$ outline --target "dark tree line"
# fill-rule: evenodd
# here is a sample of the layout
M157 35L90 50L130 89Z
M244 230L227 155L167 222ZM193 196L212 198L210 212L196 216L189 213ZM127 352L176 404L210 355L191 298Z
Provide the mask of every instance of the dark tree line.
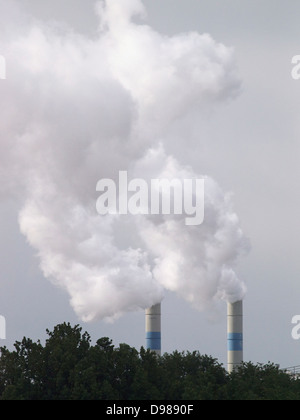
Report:
M14 352L1 347L0 368L0 400L247 400L300 400L300 381L281 371L274 364L262 365L245 364L238 372L228 375L224 367L211 357L194 352L166 354L160 358L142 348L140 352L123 343L116 349L109 338L102 338L97 341L96 345L92 347L90 336L78 326L73 327L65 323L55 327L52 332L47 331L48 337L44 346L25 337L21 342L16 342Z

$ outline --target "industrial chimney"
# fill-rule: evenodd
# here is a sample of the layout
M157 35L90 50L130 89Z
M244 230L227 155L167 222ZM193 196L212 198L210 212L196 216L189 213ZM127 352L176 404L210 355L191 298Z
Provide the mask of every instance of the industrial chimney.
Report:
M228 302L228 315L227 313L228 321L228 372L231 373L242 364L243 360L243 301L239 301L232 304Z
M157 304L146 310L145 314L146 322L146 348L154 352L160 356L161 354L161 304Z

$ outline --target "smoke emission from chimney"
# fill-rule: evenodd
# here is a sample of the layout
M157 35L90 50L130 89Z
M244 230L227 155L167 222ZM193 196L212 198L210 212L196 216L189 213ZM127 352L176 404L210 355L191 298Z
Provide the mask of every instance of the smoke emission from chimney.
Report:
M84 321L102 319L113 320L127 312L149 308L163 300L165 290L173 291L200 310L211 310L220 299L227 301L242 300L246 291L245 284L235 274L235 264L248 245L232 206L230 195L225 194L214 179L188 164L187 148L193 143L202 120L199 116L236 96L240 89L233 49L216 42L210 35L193 32L170 36L162 35L146 24L135 22L134 17L146 18L146 11L141 0L110 0L97 2L96 12L99 19L99 32L92 39L66 28L29 19L19 10L16 18L11 18L7 2L0 0L1 6L8 14L0 18L1 28L0 52L10 57L10 76L3 85L2 100L6 104L1 121L2 140L0 146L0 193L3 198L14 195L20 203L19 221L21 231L36 252L44 276L68 293L73 310ZM96 209L98 179L113 179L116 183L120 171L127 171L130 178L143 178L150 184L151 179L205 179L205 218L202 226L185 226L185 215L98 215ZM206 138L196 139L207 146ZM177 150L171 149L175 141Z

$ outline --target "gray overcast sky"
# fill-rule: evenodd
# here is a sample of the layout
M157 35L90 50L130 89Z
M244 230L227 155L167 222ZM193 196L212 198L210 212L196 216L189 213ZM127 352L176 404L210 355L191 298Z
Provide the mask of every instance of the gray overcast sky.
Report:
M300 175L299 157L300 131L298 114L300 107L300 83L291 78L291 58L300 52L298 19L300 14L300 4L296 2L245 0L202 0L143 0L148 12L147 23L159 32L169 35L190 31L207 32L218 42L234 47L240 76L242 80L242 91L238 98L221 107L205 127L205 133L210 138L209 146L196 155L193 148L185 155L186 162L202 168L202 172L212 175L226 191L233 191L235 208L246 234L251 239L252 249L247 257L240 260L238 273L247 282L248 292L245 302L245 359L260 362L274 361L283 367L300 364L300 343L291 339L291 318L300 312L299 285L300 259L298 254L300 227L299 217L300 205L299 183ZM0 252L0 274L1 280L0 313L7 318L7 341L2 343L8 346L25 335L36 339L45 337L45 330L62 321L79 322L69 304L69 297L42 277L33 251L19 232L17 206L11 201L2 201L0 207L1 223ZM217 320L211 322L173 294L167 293L163 306L163 351L198 349L202 353L208 353L226 363L226 311L225 304ZM77 31L94 36L98 24L93 10L94 0L71 0L59 1L21 0L25 10L39 19L65 21ZM112 325L101 322L82 325L96 339L103 336L110 336L116 343L125 342L138 348L144 344L144 318L142 312L126 315Z

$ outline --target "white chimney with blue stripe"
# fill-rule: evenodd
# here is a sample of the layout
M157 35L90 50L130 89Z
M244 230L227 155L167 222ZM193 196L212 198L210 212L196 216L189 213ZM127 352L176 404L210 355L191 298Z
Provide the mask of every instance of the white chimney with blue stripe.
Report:
M243 362L243 301L239 301L232 304L228 302L228 372L231 373L240 366Z
M145 314L146 320L146 348L154 352L160 356L161 354L161 304L157 304L146 310Z

